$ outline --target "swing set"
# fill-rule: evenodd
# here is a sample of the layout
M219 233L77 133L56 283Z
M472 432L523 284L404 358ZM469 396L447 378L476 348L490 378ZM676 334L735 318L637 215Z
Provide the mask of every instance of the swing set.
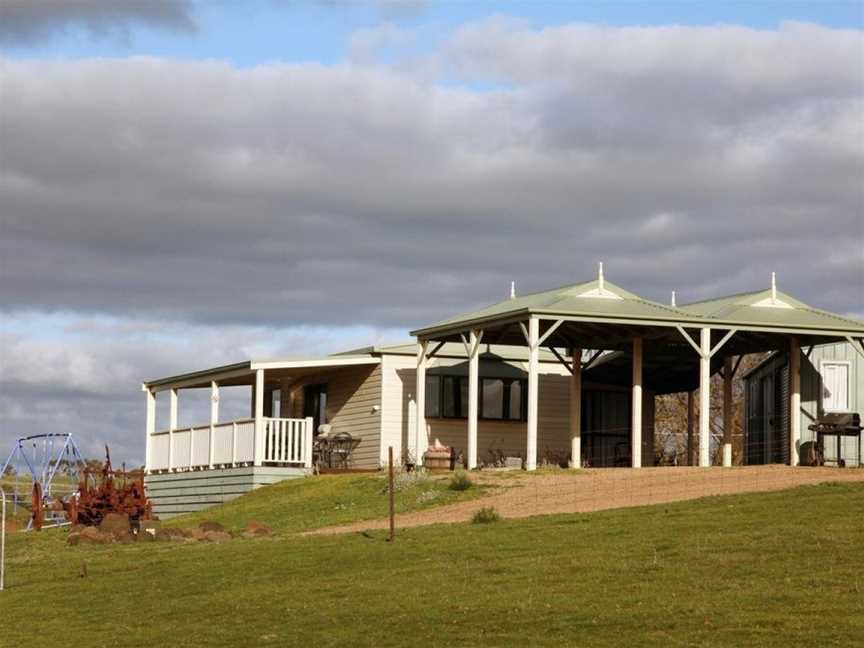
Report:
M68 524L61 503L61 496L76 496L80 476L86 465L71 433L47 433L18 438L0 472L0 477L7 477L7 470L12 467L14 475L14 483L12 496L13 514L19 504L29 499L30 519L27 526L28 530Z

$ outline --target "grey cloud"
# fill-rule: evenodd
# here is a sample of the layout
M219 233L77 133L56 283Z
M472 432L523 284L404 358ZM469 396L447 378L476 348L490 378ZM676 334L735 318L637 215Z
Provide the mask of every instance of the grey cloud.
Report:
M794 25L777 33L725 28L675 29L616 30L580 27L563 39L557 30L482 36L467 29L449 46L446 57L453 68L493 74L469 43L485 40L513 85L493 92L416 80L393 70L352 65L266 65L243 71L222 63L186 63L155 59L55 62L7 61L2 72L4 149L0 191L3 225L0 296L6 309L93 311L136 317L275 325L358 322L410 327L498 298L514 278L526 290L584 278L602 257L612 278L649 297L665 299L671 289L696 295L761 287L775 269L791 292L821 308L858 313L864 300L864 222L862 94L863 63L848 54L863 41L860 33ZM740 71L728 59L734 51L754 51L752 69ZM670 212L678 215L673 227L645 230L643 225ZM675 96L646 98L654 82L675 85ZM735 97L735 118L711 100L720 94ZM801 263L804 258L844 258L842 267ZM572 69L592 81L574 85ZM570 65L550 63L559 53ZM698 54L704 42L715 56ZM699 66L680 62L698 55Z
M102 320L89 318L51 319L47 324L55 329L50 335L28 335L28 328L47 327L41 316L31 314L10 316L5 323L8 331L0 332L0 464L16 437L51 431L73 432L86 456L100 457L105 443L111 444L113 458L139 464L143 459L144 399L140 389L142 381L253 358L287 358L297 356L317 356L371 343L394 341L399 332L388 329L345 330L335 331L305 328L275 331L264 327L232 326L198 326L153 320ZM192 390L180 393L180 425L202 424L209 420L209 395L206 391ZM250 400L249 388L224 388L220 408L223 420L248 416ZM164 394L157 398L157 425L167 426L167 399Z
M28 45L49 39L57 33L72 27L84 27L94 38L117 33L126 34L132 25L138 24L178 31L193 31L195 27L191 3L187 0L4 0L0 5L0 44Z
M370 334L343 329L358 323L400 332L505 297L514 278L520 293L587 278L602 259L610 279L649 298L666 301L674 288L680 302L767 286L771 270L777 271L781 288L820 308L864 316L864 69L861 33L798 25L771 32L729 28L623 30L579 27L535 31L484 24L461 32L433 66L470 81L460 87L387 69L350 65L268 65L239 70L222 63L190 63L153 59L52 62L4 60L0 72L0 302L5 320L56 312L112 315L111 324L81 320L58 343L19 331L0 338L0 439L58 424L87 431L89 440L117 440L119 457L140 457L142 410L140 380L250 356L292 355L361 345ZM473 81L498 80L492 90Z

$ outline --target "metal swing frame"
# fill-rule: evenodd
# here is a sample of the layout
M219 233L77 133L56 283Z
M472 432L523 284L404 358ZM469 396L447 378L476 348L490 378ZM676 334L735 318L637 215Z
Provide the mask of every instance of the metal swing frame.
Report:
M25 467L30 476L30 493L38 486L42 508L53 498L52 489L53 483L61 464L65 459L65 469L73 485L72 494L76 492L81 470L85 464L78 446L71 433L44 433L19 438L15 443L8 457L0 470L0 476L5 475L9 466L13 466L16 472L13 499L13 507L17 506L19 499L18 484L22 473L21 469ZM69 523L58 516L51 516L49 526L59 526ZM34 517L32 514L26 529L33 529Z

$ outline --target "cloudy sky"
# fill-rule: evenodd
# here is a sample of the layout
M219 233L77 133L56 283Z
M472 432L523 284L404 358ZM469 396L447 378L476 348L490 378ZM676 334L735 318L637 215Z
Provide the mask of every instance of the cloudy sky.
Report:
M91 456L107 441L120 459L143 459L144 403L140 381L248 358L318 355L363 344L406 340L407 329L504 298L513 279L523 292L588 279L601 259L611 280L648 298L666 301L674 288L680 302L765 287L776 270L781 288L817 307L864 318L864 18L861 3L475 3L126 0L0 0L0 455L19 434L73 430ZM181 424L200 422L206 401L181 397Z

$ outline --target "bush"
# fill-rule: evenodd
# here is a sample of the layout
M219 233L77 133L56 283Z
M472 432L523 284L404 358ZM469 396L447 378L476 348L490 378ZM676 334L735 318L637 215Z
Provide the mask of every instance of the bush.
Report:
M416 498L416 503L419 505L430 503L437 500L441 496L441 492L436 490L427 490L420 493Z
M497 522L501 520L501 517L494 507L483 507L475 513L472 519L472 523L477 524L484 524Z
M453 475L450 481L448 488L455 491L464 491L468 490L473 486L473 482L468 474L464 472L458 472Z
M426 471L422 470L415 470L413 471L401 471L395 474L394 479L394 492L401 492L426 483L430 482L430 477ZM389 485L385 479L385 485L381 492L387 494L389 489Z

